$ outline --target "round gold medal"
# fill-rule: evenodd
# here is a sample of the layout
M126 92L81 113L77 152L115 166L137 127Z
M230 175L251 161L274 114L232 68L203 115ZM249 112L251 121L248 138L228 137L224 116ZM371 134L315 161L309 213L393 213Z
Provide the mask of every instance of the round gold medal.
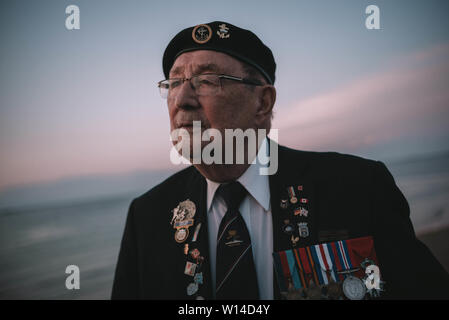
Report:
M187 228L180 228L175 232L175 236L174 237L176 242L181 243L182 243L187 239L189 232Z

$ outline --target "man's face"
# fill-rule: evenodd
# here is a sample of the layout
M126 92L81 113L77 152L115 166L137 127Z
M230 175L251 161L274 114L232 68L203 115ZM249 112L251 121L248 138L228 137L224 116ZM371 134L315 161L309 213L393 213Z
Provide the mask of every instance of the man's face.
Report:
M197 96L189 82L184 82L175 94L170 94L167 99L171 129L184 128L191 131L192 121L201 121L202 129L213 128L220 130L223 134L225 129L241 128L243 130L250 128L257 128L255 117L258 105L258 97L257 90L252 90L248 86L235 81L222 79L222 88L215 94L211 96ZM198 50L181 54L176 60L170 71L169 78L189 78L194 75L207 73L224 74L239 77L246 77L241 62L226 54L208 50Z

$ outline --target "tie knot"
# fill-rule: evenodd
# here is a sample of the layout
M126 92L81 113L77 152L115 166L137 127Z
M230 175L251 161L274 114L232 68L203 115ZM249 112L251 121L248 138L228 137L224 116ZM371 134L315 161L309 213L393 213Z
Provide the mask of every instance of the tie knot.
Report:
M221 195L224 200L226 204L228 209L238 210L241 203L245 197L247 193L246 189L239 181L234 181L226 184L221 184L217 191Z

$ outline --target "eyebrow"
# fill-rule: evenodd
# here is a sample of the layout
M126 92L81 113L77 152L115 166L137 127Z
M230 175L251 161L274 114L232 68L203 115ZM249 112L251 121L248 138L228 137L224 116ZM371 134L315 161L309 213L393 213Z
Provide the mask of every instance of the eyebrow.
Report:
M212 63L208 63L206 64L201 64L197 66L194 68L195 72L193 73L198 74L200 74L208 71L211 72L221 73L219 66L218 68L218 65ZM184 67L182 66L178 66L171 70L170 75L175 76L181 73L184 69Z

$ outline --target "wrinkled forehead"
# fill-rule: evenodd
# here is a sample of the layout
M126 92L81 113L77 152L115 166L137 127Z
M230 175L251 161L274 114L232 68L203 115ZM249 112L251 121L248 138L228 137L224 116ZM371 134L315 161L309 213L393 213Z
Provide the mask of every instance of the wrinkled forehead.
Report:
M178 76L189 76L193 74L209 73L226 74L240 74L243 68L242 63L238 60L224 53L208 50L199 50L182 53L180 56L178 56L170 70L170 78Z

